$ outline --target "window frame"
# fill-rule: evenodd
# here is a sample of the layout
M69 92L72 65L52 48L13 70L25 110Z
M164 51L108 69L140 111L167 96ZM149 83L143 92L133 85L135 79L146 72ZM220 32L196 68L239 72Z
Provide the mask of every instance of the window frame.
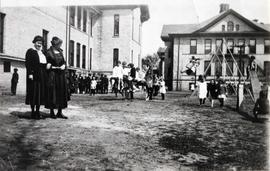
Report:
M86 69L86 45L82 45L82 68Z
M264 39L264 54L269 54L270 52L270 39ZM269 41L269 45L266 45L266 41ZM266 49L266 47L267 47L267 48Z
M77 9L77 27L80 31L81 30L81 26L83 25L81 25L82 13L82 7L78 6Z
M209 60L205 60L204 63L204 72L206 76L211 76L211 61ZM206 70L209 65L210 65L210 66L206 72Z
M72 40L70 40L69 45L69 66L70 66L74 67L74 63L75 49L75 42Z
M233 54L234 53L234 39L227 39L227 49L226 52L227 54L230 54L230 52ZM229 42L232 42L232 45L231 46L229 45ZM230 52L229 52L230 49ZM230 47L232 47L230 48Z
M256 54L256 42L257 44L256 39L250 39L249 42L249 53L252 54ZM252 46L251 45L251 41L254 41L255 44Z
M11 61L3 61L3 72L6 73L10 73L11 71Z
M215 43L216 47L216 51L217 51L218 47L218 46L217 42L220 41L221 41L221 47L220 45L221 49L220 47L221 52L223 52L223 40L221 39L216 39ZM216 53L220 53L220 51L219 51Z
M75 22L76 8L75 6L70 6L69 9L70 15L69 13L69 17L70 23L69 21L70 25L75 26Z
M6 14L0 12L0 53L4 53L4 31L5 17Z
M76 45L76 67L79 68L80 68L80 53L81 49L80 51L81 44L77 42Z
M205 39L205 51L204 49L205 54L208 54L212 52L212 39ZM210 41L209 45L211 45L209 47L211 48L207 49L208 46L206 45L208 45L207 42L208 41Z
M114 14L114 35L113 33L114 37L119 37L120 33L119 35L120 29L120 15L118 14Z
M190 54L197 54L197 39L190 39ZM192 46L192 41L195 41L196 45L194 46Z
M238 39L239 53L240 54L245 54L245 39L239 39ZM240 43L242 40L243 40L243 44L244 45L243 48L244 46L243 50L240 46L241 46Z
M83 9L82 11L83 15L83 25L82 30L83 32L87 32L87 10Z
M229 32L233 32L234 30L234 25L233 21L228 21L227 24L227 31Z
M241 25L237 24L235 26L236 31L240 31L240 26Z
M113 67L117 66L119 60L119 48L115 48L113 49ZM116 55L116 54L118 54ZM116 53L117 52L117 53ZM117 59L116 59L117 58Z

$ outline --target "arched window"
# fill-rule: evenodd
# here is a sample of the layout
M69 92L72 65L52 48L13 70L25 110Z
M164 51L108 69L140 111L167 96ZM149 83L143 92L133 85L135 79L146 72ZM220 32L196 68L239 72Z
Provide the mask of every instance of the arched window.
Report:
M227 31L234 31L234 23L231 21L230 20L227 24Z

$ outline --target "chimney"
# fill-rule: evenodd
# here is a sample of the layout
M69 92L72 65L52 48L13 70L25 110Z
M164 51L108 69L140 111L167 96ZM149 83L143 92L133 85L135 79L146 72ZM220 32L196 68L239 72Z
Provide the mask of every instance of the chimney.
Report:
M219 13L221 13L225 11L229 10L229 4L220 4L220 9Z
M258 19L253 19L254 22L258 22Z

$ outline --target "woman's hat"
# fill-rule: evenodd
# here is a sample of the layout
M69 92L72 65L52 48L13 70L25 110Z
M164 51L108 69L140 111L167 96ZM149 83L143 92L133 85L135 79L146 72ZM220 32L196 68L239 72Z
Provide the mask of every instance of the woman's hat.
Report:
M38 35L36 36L35 36L32 42L32 43L36 43L38 41L43 41L41 42L45 41L42 39L44 38Z
M55 37L52 38L51 44L54 45L58 45L62 43L63 41L59 38L55 36Z

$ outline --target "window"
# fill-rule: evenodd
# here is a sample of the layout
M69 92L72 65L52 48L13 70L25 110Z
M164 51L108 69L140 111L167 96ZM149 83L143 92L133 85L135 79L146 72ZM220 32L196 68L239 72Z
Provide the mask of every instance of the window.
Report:
M191 40L190 41L190 54L196 54L197 52L197 40L193 39Z
M76 63L77 61L76 66L77 67L79 68L80 66L80 43L77 43L77 52L76 57L77 55Z
M210 39L206 39L205 42L205 54L209 54L212 50L211 48L212 46L212 40Z
M3 49L4 39L4 20L5 14L1 13L0 14L0 53L3 53Z
M68 59L69 63L69 66L74 66L74 41L72 40L70 40L69 45L69 61Z
M227 54L228 54L232 53L233 55L234 50L233 52L234 46L234 40L232 39L228 39L227 42Z
M11 70L11 65L10 61L4 61L4 72L10 72Z
M85 10L83 10L83 31L86 32L87 28L87 11Z
M270 40L269 39L265 39L267 40L264 40L264 53L266 54L270 53Z
M216 39L216 52L219 53L223 52L223 40L221 39Z
M236 24L236 31L239 31L240 29L240 28L239 24Z
M222 25L222 31L225 31L225 25Z
M242 61L238 60L237 63L238 66L240 70L244 77L245 72L243 71L245 70L244 65L244 61ZM238 69L238 76L241 75Z
M90 71L92 68L92 48L90 48L90 52L88 53L90 53L89 66Z
M70 25L75 26L75 8L76 7L72 6L68 9L70 9Z
M239 54L245 54L245 40L243 39L239 39L238 42L239 50Z
M216 59L215 62L215 75L217 76L221 76L222 74L222 58L218 57L220 59Z
M210 61L204 61L204 71L206 76L210 76L211 74L211 66ZM206 70L207 68L207 72Z
M48 46L48 34L49 32L48 31L43 29L42 33L44 42L43 43L43 50L47 50Z
M81 29L81 11L82 11L81 7L78 7L77 10L77 28L80 29Z
M93 36L93 17L91 12L89 16L90 18L89 17L90 22L90 36Z
M227 31L234 31L234 23L231 21L230 20L227 24Z
M250 39L249 44L249 53L256 54L256 39Z
M114 17L114 36L119 36L119 14L115 14Z
M86 47L84 44L82 47L82 68L84 68L85 70L86 66Z
M114 50L113 48L113 67L117 65L119 60L119 49L115 48Z
M233 76L233 61L228 61L227 59L226 71L226 75L231 76Z

